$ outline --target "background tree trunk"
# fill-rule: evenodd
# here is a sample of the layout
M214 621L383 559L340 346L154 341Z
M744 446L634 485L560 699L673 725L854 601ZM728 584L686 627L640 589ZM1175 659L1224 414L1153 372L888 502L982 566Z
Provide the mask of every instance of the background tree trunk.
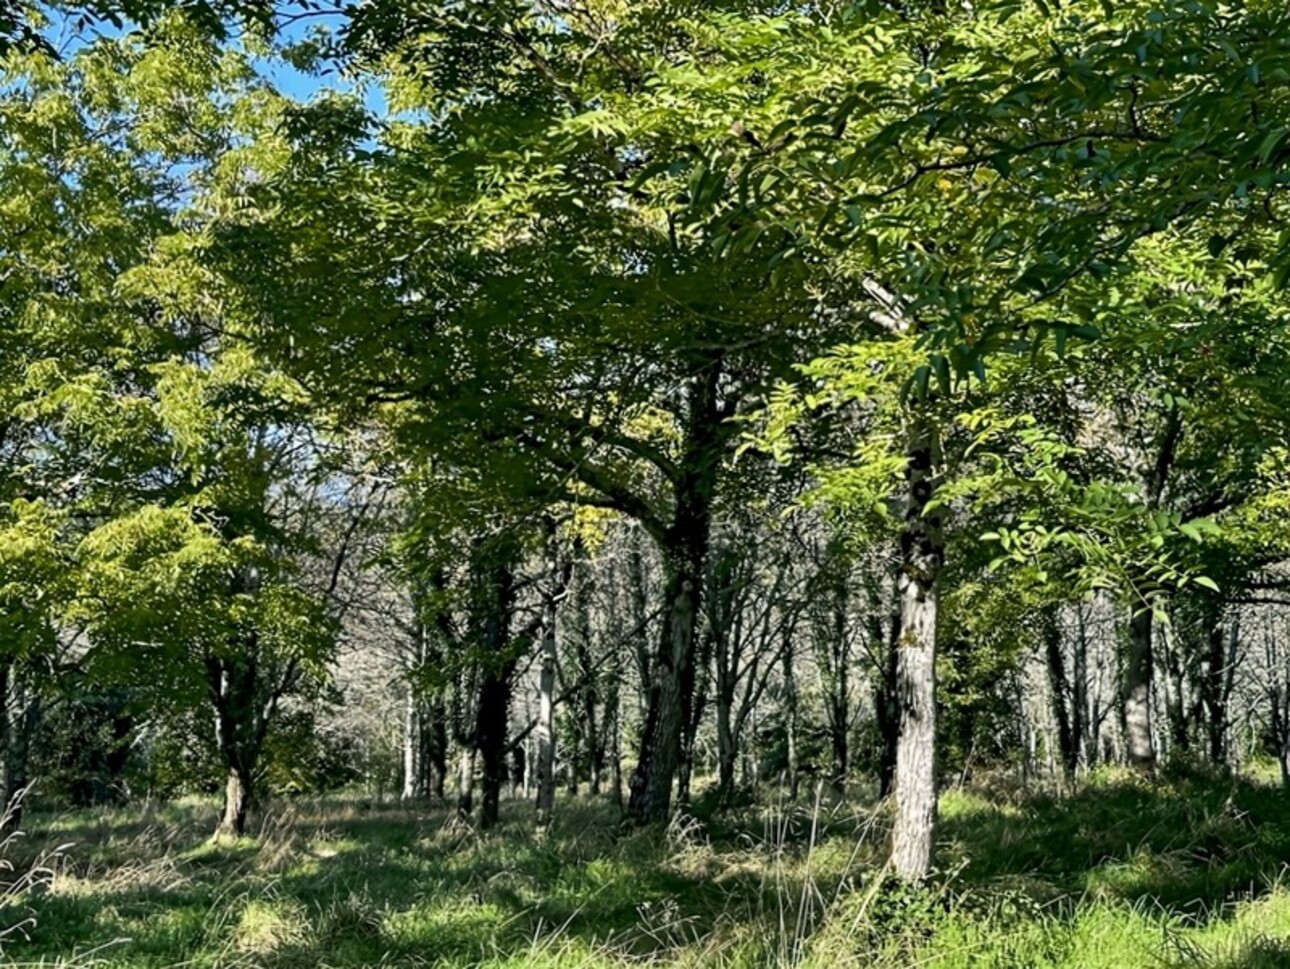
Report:
M400 798L405 801L413 800L422 794L422 782L424 776L421 763L424 747L424 731L418 715L417 702L414 685L409 681L405 686L404 716L402 744L403 782Z
M782 664L782 672L784 707L783 711L785 730L787 781L790 801L796 801L799 795L800 777L800 769L798 745L799 703L797 684L794 667L796 658L793 646L793 632L786 628L781 660Z
M555 750L554 693L556 677L557 653L555 603L553 597L547 608L547 617L542 639L542 659L539 677L539 712L537 730L537 822L539 826L549 825L554 813L555 791Z
M473 812L474 802L474 780L476 756L475 747L472 745L461 748L458 755L458 771L457 814L458 818L464 820L469 818Z
M1123 705L1126 755L1129 765L1141 771L1152 771L1156 764L1156 752L1153 739L1151 709L1153 674L1153 609L1149 603L1141 603L1136 606L1129 624L1128 641L1125 661Z
M1072 712L1075 704L1066 669L1059 606L1047 609L1043 618L1043 630L1046 664L1052 699L1054 717L1057 727L1057 741L1063 772L1068 779L1074 776L1078 764L1079 750L1079 737L1074 725Z

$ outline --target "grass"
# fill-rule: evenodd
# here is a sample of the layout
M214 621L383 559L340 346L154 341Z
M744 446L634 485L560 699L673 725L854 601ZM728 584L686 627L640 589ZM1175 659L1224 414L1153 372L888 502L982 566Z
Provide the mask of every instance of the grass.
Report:
M942 799L941 874L920 891L892 884L880 871L887 817L874 806L771 803L726 817L674 823L669 829L625 830L612 806L583 801L562 805L559 821L544 838L534 834L529 806L510 802L497 831L462 830L446 813L342 798L275 805L248 839L213 845L214 805L194 800L156 807L32 816L22 846L30 853L72 842L47 883L31 883L5 911L14 916L30 912L36 921L4 941L6 965L132 967L532 967L536 969L624 969L635 966L848 968L853 967L1224 967L1232 969L1290 966L1290 801L1279 788L1254 781L1191 777L1150 784L1104 775L1069 797L1019 791L1002 785L947 792Z

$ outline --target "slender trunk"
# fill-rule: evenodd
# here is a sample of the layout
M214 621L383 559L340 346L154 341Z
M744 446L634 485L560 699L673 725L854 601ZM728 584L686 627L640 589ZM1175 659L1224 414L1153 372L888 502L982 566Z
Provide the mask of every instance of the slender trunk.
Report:
M584 713L586 728L586 747L589 775L589 793L593 796L597 796L601 793L602 781L603 757L597 711L598 699L594 688L588 688L584 694Z
M689 805L698 730L706 711L712 678L711 673L716 636L706 635L699 639L696 656L688 666L688 672L681 680L683 708L685 712L683 719L678 770L677 799L680 805Z
M901 633L897 651L897 694L899 725L895 777L895 818L892 847L892 867L897 876L906 881L921 881L929 872L932 861L937 804L936 773L936 683L935 672L938 608L938 578L945 556L938 512L926 513L934 491L934 434L929 415L921 411L925 405L916 405L911 418L910 441L906 474L908 497L901 543L901 567L899 585L901 609Z
M1161 643L1166 674L1162 684L1163 699L1168 729L1168 749L1163 753L1167 757L1188 753L1191 747L1191 724L1188 698L1189 694L1187 653L1191 651L1192 644L1187 634L1192 630L1177 630L1166 622L1161 629Z
M0 834L6 835L20 826L23 815L25 798L30 781L29 773L31 748L41 713L40 701L29 694L20 682L15 682L10 672L7 709L4 718L6 722L5 781L2 794L7 815L0 825Z
M13 704L12 695L13 664L7 658L0 662L0 794L5 799L0 808L0 838L7 837L20 826L22 809L21 796L17 794L20 789L15 783L17 773L13 747L12 710Z
M879 764L879 794L883 799L891 796L894 791L896 764L900 724L900 709L897 690L897 670L902 622L898 603L889 618L890 635L886 644L881 682L876 692L875 705L882 747Z
M421 778L419 782L422 797L441 803L445 800L445 790L448 771L448 738L447 711L441 698L434 698L423 707L420 717L420 728L422 747L420 762Z
M1091 766L1097 755L1096 738L1091 727L1095 718L1089 707L1088 668L1088 647L1087 632L1084 619L1084 608L1081 604L1077 609L1077 635L1073 644L1073 684L1071 718L1071 725L1077 746L1077 766L1081 750L1086 765Z
M1275 684L1266 689L1269 705L1269 727L1276 750L1281 779L1283 787L1290 788L1290 721L1287 717L1286 697L1281 684Z
M605 658L606 665L603 678L604 692L601 735L603 758L610 771L610 793L615 805L621 808L623 804L622 794L621 747L620 741L621 689L623 673L622 650L616 643ZM622 630L623 620L620 611L620 604L625 587L622 575L616 567L611 567L611 593L608 597L607 625L610 630ZM635 617L635 609L629 606L628 614ZM643 614L640 620L642 626L632 626L636 630L643 629Z
M474 783L476 752L473 745L462 748L458 756L458 773L457 814L458 818L464 820L469 818L473 812L474 800Z
M1151 709L1151 699L1153 676L1153 610L1150 604L1140 603L1131 617L1125 668L1123 702L1126 755L1129 765L1140 771L1148 772L1154 769L1156 762L1156 752L1153 740Z
M1129 765L1141 772L1153 772L1157 760L1151 710L1154 680L1153 631L1156 602L1149 594L1137 592L1132 603L1133 612L1129 627L1129 639L1124 671L1123 712L1126 754ZM1147 483L1146 496L1148 509L1154 511L1160 507L1184 429L1178 404L1171 402L1161 430L1155 464Z
M1237 667L1242 657L1241 638L1240 612L1232 614L1228 638L1228 651L1224 668L1223 681L1220 696L1225 710L1233 694ZM1230 715L1224 715L1222 726L1222 744L1224 755L1228 754L1228 738L1230 731Z
M792 642L792 633L786 630L782 658L782 673L784 689L784 716L786 744L787 780L790 800L795 802L799 794L800 776L800 767L797 735L799 718L797 685L795 673L795 658Z
M542 662L539 677L539 711L537 731L538 758L537 767L537 822L539 826L547 826L553 817L555 797L554 691L556 678L557 648L555 625L555 604L553 598L547 608L547 621L542 640Z
M1207 632L1207 646L1202 686L1202 701L1204 712L1209 757L1214 764L1220 765L1226 762L1226 738L1228 715L1228 695L1226 690L1228 645L1221 607L1210 622ZM1232 625L1234 637L1236 622L1233 618Z
M578 721L578 732L582 741L582 764L586 768L590 794L599 795L601 788L601 770L603 766L603 754L598 711L600 700L598 688L599 676L593 657L594 629L591 615L593 586L589 580L579 583L574 601L576 629L573 647L579 670L580 687L577 693L578 711L575 715Z
M732 713L733 701L733 687L723 676L716 689L716 718L718 753L719 792L722 799L728 799L733 792L735 771L737 758L737 747L734 734Z
M636 693L638 715L642 722L648 717L649 699L649 685L652 680L650 641L648 629L648 600L644 554L641 545L640 530L633 529L629 532L628 583L630 594L630 618L632 626L633 656L636 665L637 677L640 688Z
M523 748L524 760L526 764L534 763L533 744L533 736L526 736L523 742ZM531 789L531 783L533 779L531 770L526 770L523 776L521 794L522 798L526 800L530 797Z
M403 723L403 782L400 800L408 801L416 798L421 793L420 784L422 777L420 763L423 746L423 729L419 719L414 685L410 682L406 684L405 705Z
M582 744L581 725L576 716L566 718L565 722L568 726L564 744L564 761L566 769L565 781L567 794L572 798L578 796L579 790L581 751Z
M838 564L829 576L829 592L826 648L828 652L830 669L829 726L832 761L831 785L840 797L845 797L850 764L850 669L851 653L848 640L848 612L850 604L849 571Z
M830 717L830 736L832 756L832 767L830 783L836 793L840 796L845 796L847 779L849 772L849 742L848 729L850 716L848 698L846 692L848 688L845 673L840 673L839 693L834 695L832 710Z
M512 745L510 751L509 783L511 798L522 796L527 798L527 775L528 771L527 748L524 743Z
M618 694L614 693L614 720L613 737L610 748L611 759L609 768L613 769L614 802L621 810L623 805L623 747L622 712L618 706Z
M1043 629L1046 663L1053 704L1053 712L1057 727L1057 740L1063 772L1069 780L1073 776L1078 764L1078 737L1072 722L1073 697L1066 669L1058 610L1054 607L1048 610L1045 616Z
M612 799L620 809L623 805L622 750L621 741L621 692L619 686L619 673L615 671L610 691L606 700L606 711L610 718L608 746L611 772Z

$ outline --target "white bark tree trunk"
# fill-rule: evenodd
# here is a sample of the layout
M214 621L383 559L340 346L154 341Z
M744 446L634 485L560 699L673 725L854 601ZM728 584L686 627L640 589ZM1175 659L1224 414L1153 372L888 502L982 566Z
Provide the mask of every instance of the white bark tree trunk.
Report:
M548 608L547 621L542 640L542 661L539 680L539 713L537 727L537 819L539 827L549 825L553 817L555 796L555 754L554 693L556 677L557 651L555 624L555 608L553 602Z
M896 684L899 724L895 776L895 817L891 863L896 876L914 883L925 878L931 868L937 807L936 772L936 687L935 672L938 606L937 584L943 559L943 546L938 512L926 513L933 491L934 434L927 415L915 411L911 416L907 477L908 494L904 529L901 538L902 565L899 581L901 608L901 631L898 643Z

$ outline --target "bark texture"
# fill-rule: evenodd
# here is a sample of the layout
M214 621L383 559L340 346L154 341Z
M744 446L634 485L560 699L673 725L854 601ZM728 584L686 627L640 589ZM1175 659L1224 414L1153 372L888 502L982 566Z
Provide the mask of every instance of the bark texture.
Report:
M1123 699L1126 759L1129 765L1141 771L1152 771L1156 764L1156 752L1153 738L1151 696L1154 673L1153 638L1153 613L1150 606L1144 604L1135 610L1130 620L1125 665L1125 675Z
M896 690L899 709L899 732L895 770L895 818L892 847L892 869L899 878L912 882L921 881L931 871L937 806L936 771L936 684L935 673L938 608L937 586L944 554L938 513L926 511L934 490L934 437L928 416L917 412L912 416L906 473L908 494L905 521L901 539L902 566L899 581L901 628L897 651Z
M556 678L557 650L555 623L555 606L553 600L548 606L546 623L542 638L542 656L539 677L539 709L537 729L537 821L540 827L548 825L553 817L555 798L555 745L554 696Z
M720 361L709 364L692 382L688 390L688 408L685 441L675 484L676 504L670 525L658 536L664 569L664 613L658 648L649 665L646 711L637 764L630 779L629 815L640 824L666 819L671 811L672 789L681 762L683 733L692 715L698 621L718 470L727 433L722 426L726 418L719 404Z

